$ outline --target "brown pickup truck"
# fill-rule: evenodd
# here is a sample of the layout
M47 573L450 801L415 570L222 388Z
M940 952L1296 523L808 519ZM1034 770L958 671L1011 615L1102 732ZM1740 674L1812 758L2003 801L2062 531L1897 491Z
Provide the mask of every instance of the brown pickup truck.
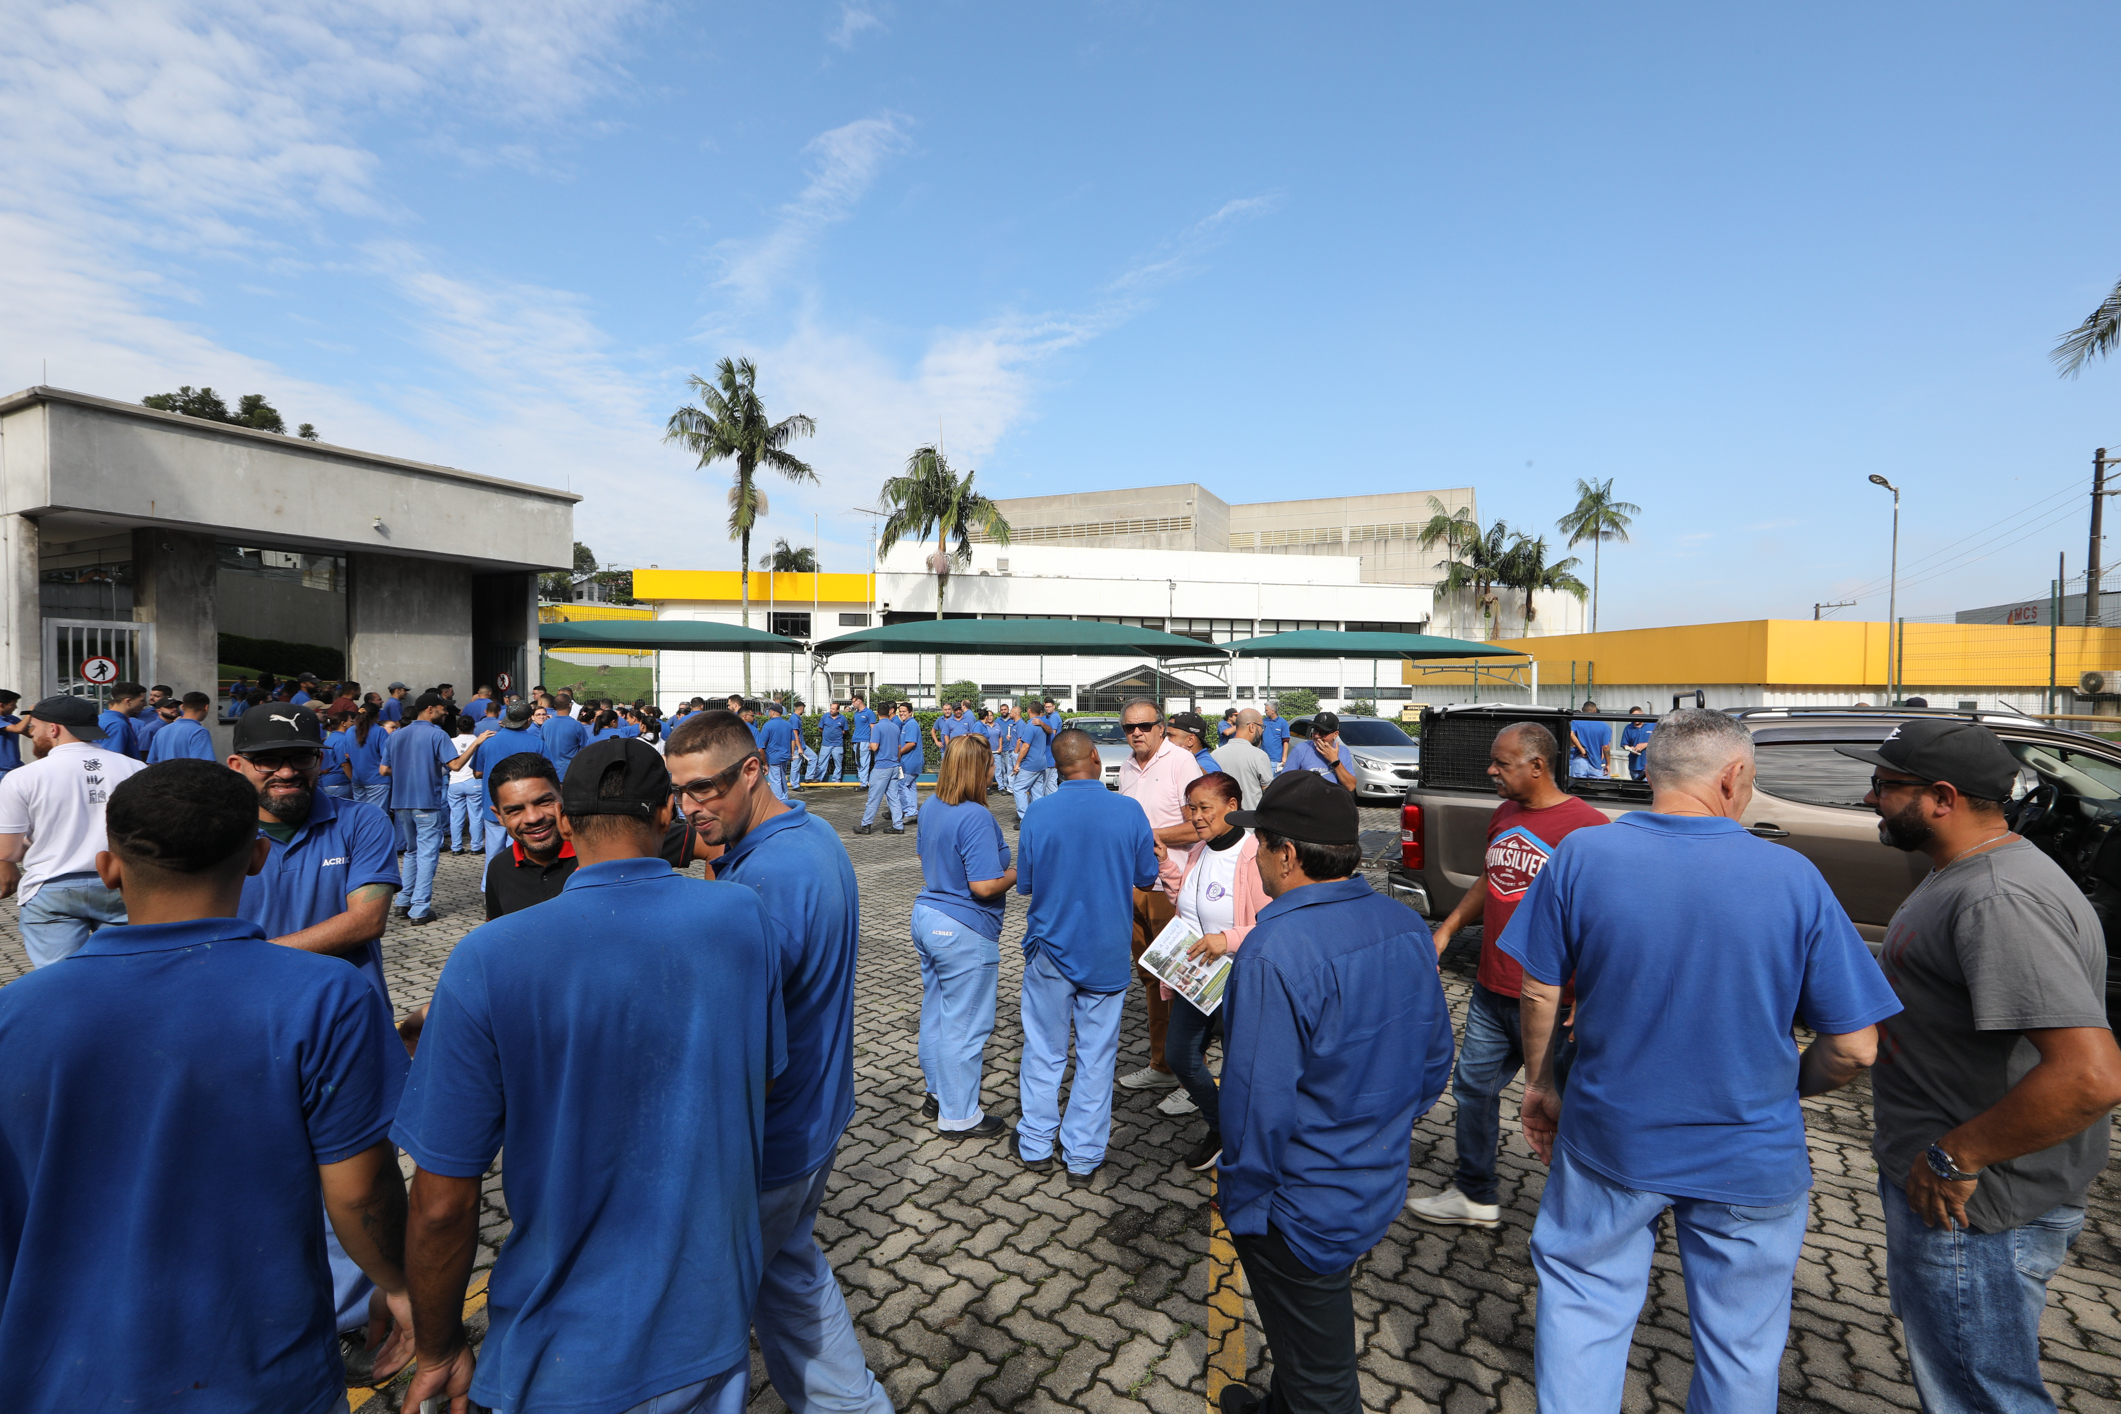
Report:
M1755 734L1756 791L1742 822L1752 833L1799 851L1818 867L1861 934L1876 947L1893 912L1928 871L1927 859L1880 844L1875 813L1862 804L1872 767L1836 752L1838 745L1874 746L1897 724L1914 716L1951 716L1979 721L1994 730L2023 764L2009 811L2012 827L2054 858L2084 891L2104 924L2109 960L2109 1015L2121 1012L2121 749L2112 742L2014 714L1911 710L1774 708L1734 712ZM1430 919L1446 916L1480 875L1485 857L1487 821L1498 802L1486 773L1493 737L1507 725L1538 720L1565 742L1569 724L1586 714L1521 706L1475 705L1427 710L1422 718L1420 780L1407 791L1402 808L1401 861L1389 871L1393 892ZM1558 783L1613 816L1648 807L1647 783L1592 776ZM1595 714L1614 725L1615 738L1625 718Z

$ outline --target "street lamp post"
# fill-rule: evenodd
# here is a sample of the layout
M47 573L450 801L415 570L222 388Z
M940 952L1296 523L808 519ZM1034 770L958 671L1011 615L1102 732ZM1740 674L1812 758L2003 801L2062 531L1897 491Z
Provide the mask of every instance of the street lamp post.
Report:
M1894 654L1900 629L1897 620L1897 546L1900 491L1882 475L1874 473L1867 477L1871 483L1889 490L1893 497L1893 519L1889 589L1888 636L1888 658L1887 665L1889 705L1897 706L1901 685L1897 680L1896 659Z

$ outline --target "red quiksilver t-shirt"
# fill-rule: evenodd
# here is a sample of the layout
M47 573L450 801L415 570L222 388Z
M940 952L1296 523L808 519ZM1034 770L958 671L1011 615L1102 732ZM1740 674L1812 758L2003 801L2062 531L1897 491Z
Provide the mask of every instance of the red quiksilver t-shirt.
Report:
M1608 816L1580 798L1571 796L1555 806L1530 811L1514 801L1504 801L1490 817L1485 864L1487 895L1483 911L1483 943L1476 981L1494 993L1514 998L1520 996L1524 974L1519 963L1495 946L1532 882L1564 838L1576 829L1610 823Z

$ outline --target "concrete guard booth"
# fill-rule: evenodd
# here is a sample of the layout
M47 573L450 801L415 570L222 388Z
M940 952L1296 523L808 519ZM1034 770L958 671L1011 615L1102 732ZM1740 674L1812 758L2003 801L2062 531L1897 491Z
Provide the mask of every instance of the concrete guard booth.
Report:
M352 678L375 692L397 679L419 688L450 681L467 700L472 686L506 675L514 690L526 689L538 663L537 572L571 567L575 494L424 463L160 412L128 403L41 386L0 398L0 684L32 700L59 692L104 699L111 678L219 695L229 668ZM216 745L227 750L230 730L215 711Z

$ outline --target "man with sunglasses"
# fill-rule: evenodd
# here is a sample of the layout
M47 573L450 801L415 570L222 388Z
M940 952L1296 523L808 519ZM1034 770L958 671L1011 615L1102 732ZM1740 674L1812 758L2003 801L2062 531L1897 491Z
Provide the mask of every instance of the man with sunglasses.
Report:
M1154 700L1144 697L1127 700L1122 709L1122 728L1132 755L1119 766L1119 791L1142 808L1156 842L1165 846L1156 887L1136 888L1132 954L1146 997L1150 1054L1149 1064L1118 1079L1119 1086L1130 1089L1169 1088L1180 1083L1165 1060L1164 1045L1170 1010L1159 980L1138 967L1141 956L1175 915L1177 891L1185 873L1183 851L1199 840L1184 814L1186 787L1204 773L1192 754L1167 737L1163 715Z
M389 1010L380 941L399 882L395 833L387 816L374 806L317 790L323 759L322 733L315 713L285 704L269 703L246 712L234 725L233 753L226 762L256 793L259 830L271 843L262 869L244 880L237 916L261 927L267 939L279 945L340 958L355 967ZM327 1228L335 1314L351 1377L364 1379L387 1335L390 1320L371 1282ZM403 1059L392 1057L402 1077Z
M892 1404L867 1366L842 1292L812 1233L840 1140L854 1112L853 1007L859 932L859 895L850 859L834 827L774 791L766 763L741 721L724 712L696 715L673 734L665 752L676 804L706 845L723 847L712 867L717 881L742 884L756 891L765 907L769 937L778 950L788 1067L766 1099L762 1167L759 1174L759 1224L765 1261L752 1321L769 1377L794 1414L891 1414Z

